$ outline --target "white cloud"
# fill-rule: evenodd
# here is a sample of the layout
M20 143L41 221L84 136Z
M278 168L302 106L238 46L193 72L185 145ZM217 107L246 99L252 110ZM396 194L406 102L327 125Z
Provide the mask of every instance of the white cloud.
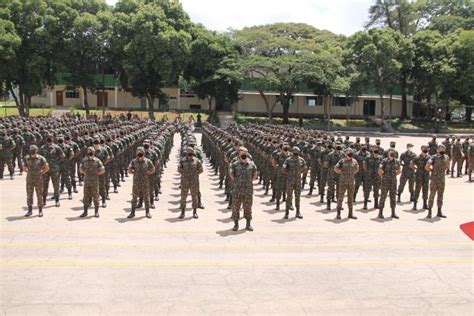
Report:
M278 22L298 22L310 24L320 29L326 29L338 34L350 35L362 29L364 24L367 20L369 7L375 1L371 0L180 0L185 10L194 22L200 23L213 30L223 31L229 28L239 29L243 27ZM110 4L114 4L117 0L106 0Z

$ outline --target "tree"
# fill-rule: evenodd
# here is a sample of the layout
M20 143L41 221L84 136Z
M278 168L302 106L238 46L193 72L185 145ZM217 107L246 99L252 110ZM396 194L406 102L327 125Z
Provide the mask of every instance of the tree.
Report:
M15 60L17 48L21 45L21 41L20 37L16 34L13 23L4 19L0 19L0 94L3 96L11 93L7 90L12 90L11 81L11 65Z
M120 39L113 42L114 60L121 54L121 73L120 77L123 86L129 88L133 95L147 99L150 120L154 118L154 104L156 99L164 97L162 87L177 85L179 79L189 55L189 48L191 37L189 31L191 24L189 19L178 2L170 1L138 1L130 3L125 0L118 3L113 24L116 28L112 33ZM120 13L120 7L130 11Z
M238 92L242 78L237 60L239 57L239 52L228 36L209 31L200 25L196 25L193 29L192 34L192 41L189 62L184 73L184 78L191 82L191 87L200 99L207 99L209 107L209 119L213 118L213 103L222 102L227 102L232 103L238 100Z
M359 32L350 38L348 46L352 53L352 67L363 77L359 79L368 84L373 85L380 98L381 106L381 114L382 130L384 127L385 114L384 95L390 94L397 80L396 78L402 67L400 60L400 44L402 41L402 35L398 32L394 31L388 27L384 29L372 29L367 32Z
M313 77L321 73L319 65L315 64L318 54L323 54L328 46L340 46L341 38L327 31L321 31L307 24L289 23L277 23L275 24L251 27L235 32L234 36L243 49L243 56L241 64L245 77L249 78L253 87L258 91L265 103L268 116L271 122L275 106L280 102L283 108L283 123L288 124L289 109L292 96L297 90L298 84L317 80ZM276 91L279 95L272 104L266 93L270 91Z

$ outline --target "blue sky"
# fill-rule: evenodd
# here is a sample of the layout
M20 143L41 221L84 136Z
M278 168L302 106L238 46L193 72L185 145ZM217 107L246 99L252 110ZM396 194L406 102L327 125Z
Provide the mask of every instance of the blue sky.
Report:
M202 23L211 30L223 31L229 28L239 29L243 27L278 22L301 22L310 24L320 29L326 29L338 34L350 35L362 29L364 24L367 20L368 10L374 0L180 0L185 10L190 16L193 22ZM115 4L118 0L105 0L110 4Z

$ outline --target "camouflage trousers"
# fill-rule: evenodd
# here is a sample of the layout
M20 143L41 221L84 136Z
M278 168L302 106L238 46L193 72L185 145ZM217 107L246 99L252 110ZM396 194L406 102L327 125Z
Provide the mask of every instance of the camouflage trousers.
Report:
M150 191L148 183L148 179L142 179L142 182L138 183L133 183L132 194L132 198L131 205L132 203L132 208L136 208L138 198L142 198L145 205L145 209L149 210L150 204Z
M279 201L282 197L283 193L286 192L286 176L282 173L278 172L276 176L275 189L275 199Z
M314 188L315 183L318 177L319 171L316 166L314 166L314 165L310 167L310 183L309 181L310 188Z
M319 193L323 195L324 195L324 193L325 187L327 183L328 173L328 168L324 168L324 166L321 170L320 176L318 180L318 185Z
M99 207L99 186L98 182L93 182L95 183L84 183L83 192L83 203L85 207L87 207L91 206L92 201L93 203L96 208Z
M59 198L59 194L60 194L59 190L60 178L60 171L58 170L50 170L50 171L43 175L43 198L44 196L45 198L48 193L49 183L50 179L53 185L54 193L53 193L55 198Z
M424 200L428 199L429 179L429 175L427 174L425 175L417 175L415 179L415 184L416 182L414 193L414 201L418 201L418 198L420 194L420 191L422 191L422 196L423 200Z
M11 175L13 175L14 171L13 162L12 157L0 157L0 178L2 178L4 174L4 169L6 164Z
M385 201L388 194L389 195L390 201L390 206L392 210L394 210L396 206L397 184L397 179L395 178L389 178L387 179L382 179L381 186L381 193L379 205L379 209L383 209L385 205Z
M71 171L69 166L65 164L63 164L60 169L60 174L61 180L60 178L61 186L61 187L65 186L69 191L71 188L72 182L71 178L72 176L70 171Z
M404 190L406 184L408 181L408 185L409 193L412 194L414 193L414 183L415 181L414 174L413 170L408 167L409 166L404 166L401 174L400 181L398 188L398 194L402 194Z
M339 184L338 186L339 175L338 175L331 171L332 172L328 174L328 179L327 183L328 187L327 192L327 199L330 200L335 198L335 194L337 195L339 191Z
M295 206L298 211L300 208L301 185L301 181L293 180L295 181L288 181L286 184L286 194L287 192L286 201L286 210L288 211L290 208L292 204L293 194L294 192L295 200Z
M27 205L28 207L33 206L33 195L35 190L36 192L37 199L38 205L38 207L42 207L44 205L43 200L43 182L41 178L39 179L29 179L27 178L26 186L27 196Z
M252 219L252 213L253 195L251 194L249 195L241 194L237 192L233 192L232 197L232 220L237 221L240 219L240 208L243 207L244 213L244 217L247 221Z
M455 169L459 175L462 174L463 157L461 156L454 156L452 162L451 169L451 171L453 174ZM453 168L457 167L456 168L456 169Z
M348 181L348 179L346 179L340 178L339 184L339 188L337 196L337 209L340 210L342 209L343 199L344 201L344 196L347 190L347 202L348 208L351 212L353 209L353 198L355 190L355 182L353 181Z
M435 179L430 181L430 190L428 202L428 207L431 209L433 207L435 195L437 195L437 205L440 209L443 205L443 201L445 186L445 182L437 179Z
M373 195L376 200L379 198L380 187L381 183L379 176L375 175L365 175L365 180L363 184L364 195L364 199L368 201L370 194L370 192L373 191Z
M20 172L22 172L23 164L21 152L15 152L12 159L13 167L14 169L16 165L15 161L16 162L17 162L18 167L20 170Z
M101 198L106 198L107 194L107 189L108 175L107 168L105 172L105 173L99 176L99 194Z
M185 181L181 182L181 194L180 205L180 209L185 209L186 207L186 201L188 194L188 192L190 192L192 200L192 208L195 209L198 207L199 187L198 183L194 182L195 183L188 181Z

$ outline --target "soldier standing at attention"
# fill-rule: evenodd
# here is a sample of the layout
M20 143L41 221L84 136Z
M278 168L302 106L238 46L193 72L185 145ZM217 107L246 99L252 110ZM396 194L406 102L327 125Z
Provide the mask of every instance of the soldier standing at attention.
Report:
M396 219L400 218L395 213L396 202L397 184L397 177L400 173L400 164L399 160L395 158L395 153L389 148L388 158L383 159L379 166L378 171L379 176L382 178L381 183L381 195L379 205L379 211L378 218L384 218L383 213L384 205L388 193L390 195L391 217Z
M131 212L128 217L129 218L135 217L135 210L137 206L137 198L142 197L145 205L146 215L147 218L151 218L150 207L149 176L155 172L155 168L152 161L144 156L145 155L145 151L143 147L137 147L137 154L136 158L131 161L128 167L128 173L133 175L132 202L132 208Z
M331 202L336 202L335 198L338 191L338 187L339 175L334 172L334 168L338 161L343 158L343 154L341 153L341 149L342 149L340 144L336 144L335 150L328 154L326 160L324 164L328 169L328 182L327 187L328 185L327 194L327 210L331 210Z
M452 147L453 143L450 140L451 137L450 136L446 136L445 140L441 143L445 146L446 150L446 154L452 159L451 155L452 151ZM450 172L449 168L447 171L447 174L451 173Z
M464 173L466 175L468 174L469 162L468 157L468 153L470 145L469 140L469 136L467 136L465 140L462 144L463 162L465 164ZM462 169L461 172L462 174ZM18 144L17 145L18 147Z
M431 173L430 192L428 203L428 213L427 218L432 218L432 209L434 202L434 198L437 193L437 204L438 208L437 217L447 218L442 213L443 198L445 186L445 176L446 171L449 167L450 159L445 153L445 146L441 144L438 148L438 153L430 158L425 166L425 170L430 173Z
M353 157L353 150L349 148L345 150L345 157L340 160L336 165L334 169L335 173L339 174L339 190L337 196L337 214L336 219L341 219L341 215L342 205L345 193L347 190L347 202L349 210L348 218L353 219L358 219L353 214L353 199L355 187L355 176L359 171L359 164Z
M423 205L423 209L428 209L427 199L428 199L429 182L430 178L429 172L425 171L425 167L430 157L428 154L428 148L424 144L421 148L421 154L413 159L411 163L410 162L410 166L415 172L415 181L416 185L413 200L413 210L417 210L417 203L420 192L422 190Z
M84 182L83 187L83 197L84 211L79 217L84 217L88 216L88 208L93 201L95 209L95 217L99 217L99 177L105 173L105 168L101 160L94 156L96 151L94 147L90 147L86 149L87 155L82 161L79 170L83 177Z
M454 177L454 167L456 166L457 173L457 177L462 177L462 165L463 159L462 146L461 139L458 137L454 143L452 147L451 156L452 160L451 169L451 177Z
M33 199L33 195L35 189L38 201L39 217L43 217L42 207L43 209L43 180L42 175L49 171L49 166L46 160L42 155L38 155L38 147L35 145L31 145L29 149L29 154L25 158L25 163L23 166L23 171L27 173L26 182L27 197L27 201L28 211L25 216L28 217L32 215Z
M429 155L435 155L437 153L438 145L436 138L437 139L436 135L433 135L432 138L432 140L428 143Z
M232 197L233 201L232 206L232 218L234 222L233 232L239 230L239 220L240 216L239 211L243 204L244 216L246 220L246 229L250 231L254 231L251 225L252 215L253 191L253 183L257 178L257 169L253 161L248 158L248 150L244 147L239 147L239 158L232 162L230 167L229 174L233 182L233 188Z
M468 151L468 160L469 166L468 170L469 182L473 181L472 180L472 172L474 168L474 141L472 141L471 142ZM474 140L474 138L472 137L470 138L473 140Z
M2 133L2 137L0 140L0 179L3 179L4 169L6 164L10 173L10 179L14 179L14 169L12 160L13 158L13 153L15 149L16 145L12 138L8 137L7 131L4 130Z
M22 151L25 143L24 139L19 133L19 132L18 128L15 128L14 131L13 136L12 138L16 145L14 150L13 151L13 156L12 160L13 164L13 168L15 168L15 161L16 163L17 161L19 170L20 170L19 175L22 175L23 169L22 160L23 156Z
M203 173L203 169L201 161L195 157L195 153L193 147L187 147L186 150L186 157L182 159L178 168L178 171L181 175L181 198L180 203L181 213L179 217L181 219L185 217L186 200L188 195L188 191L191 191L193 214L193 218L198 219L197 209L198 205L199 183L199 174Z
M53 185L54 192L53 197L55 201L55 206L58 207L60 206L59 200L60 190L59 186L60 178L60 169L61 161L65 158L65 154L59 146L53 143L53 135L49 134L46 138L46 144L43 145L40 150L40 154L46 159L50 167L49 171L44 174L43 177L44 184L43 185L43 200L44 200L43 204L45 204L48 191L49 182L50 178Z
M410 166L411 161L416 158L416 154L412 152L413 144L407 144L407 148L406 152L402 153L400 157L400 163L402 166L402 172L398 189L398 195L397 202L401 202L401 195L408 180L408 187L410 195L410 201L413 201L414 185L414 170Z
M302 175L306 173L308 169L306 162L300 155L301 149L295 146L292 150L293 155L286 159L283 165L283 170L287 175L287 186L286 209L284 219L289 219L289 211L292 204L293 192L295 196L296 218L302 219L303 218L300 211L300 199L301 193Z

